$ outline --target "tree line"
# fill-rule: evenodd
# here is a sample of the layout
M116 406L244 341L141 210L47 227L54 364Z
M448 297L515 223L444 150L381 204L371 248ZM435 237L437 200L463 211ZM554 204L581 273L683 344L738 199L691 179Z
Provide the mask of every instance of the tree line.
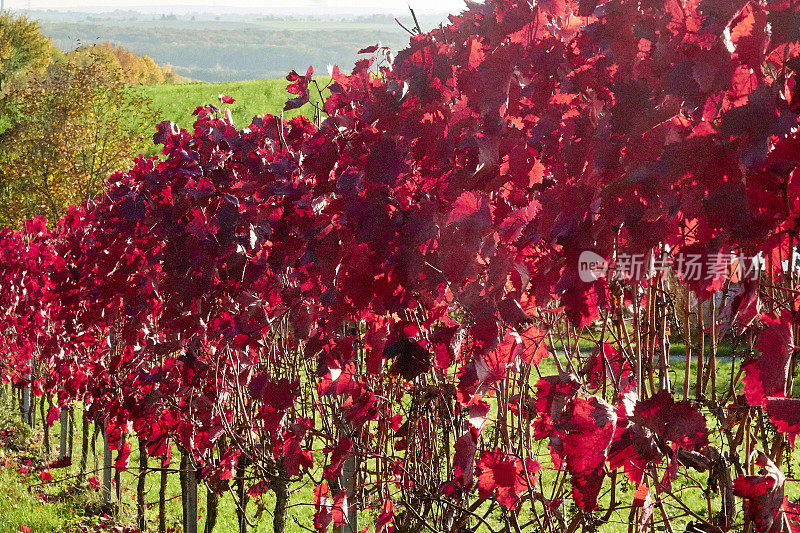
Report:
M167 66L161 67L148 57L137 56L128 50L105 43L79 47L66 53L53 46L52 41L42 34L39 23L8 13L0 14L0 226L18 227L22 220L42 213L56 219L67 207L99 193L107 176L119 169L149 145L148 132L155 119L150 100L125 90L130 85L170 83L182 80Z

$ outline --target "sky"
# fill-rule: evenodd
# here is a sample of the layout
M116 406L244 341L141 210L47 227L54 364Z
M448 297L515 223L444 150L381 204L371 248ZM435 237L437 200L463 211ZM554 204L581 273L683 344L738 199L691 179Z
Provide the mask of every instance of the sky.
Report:
M260 12L275 14L288 13L325 14L350 13L361 14L390 12L407 13L409 3L417 12L436 11L460 12L465 6L464 0L300 0L258 0L254 1L230 0L92 0L85 1L64 0L4 0L6 9L53 9L83 11L101 11L119 9L131 9L162 13L179 13L191 11Z

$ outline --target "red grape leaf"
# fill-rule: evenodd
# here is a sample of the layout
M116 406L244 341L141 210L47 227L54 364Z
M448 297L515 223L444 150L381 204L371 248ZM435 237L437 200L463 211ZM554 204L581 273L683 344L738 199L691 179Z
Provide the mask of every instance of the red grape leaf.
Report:
M54 461L47 465L47 469L54 469L65 468L71 466L72 462L72 456L65 456Z
M715 23L721 32L733 18L748 2L748 0L700 0L699 5L700 12L708 17L707 21Z
M342 488L334 497L332 509L332 517L334 526L340 526L343 524L348 524L349 507L346 489Z
M477 463L479 496L483 499L493 497L501 505L512 512L521 501L521 497L535 481L532 477L541 470L539 464L529 458L525 469L520 458L515 455L496 450L483 452Z
M779 533L783 527L783 512L785 476L781 472L768 457L761 453L755 463L762 468L761 474L756 476L742 476L734 480L734 494L745 499L745 512L751 521L755 533Z
M302 469L308 469L313 465L314 457L310 451L303 450L300 444L300 438L296 435L292 435L281 445L280 454L282 455L287 472L290 476L298 475Z
M379 46L378 44L370 46L360 49L357 54L371 54L378 50Z
M474 466L479 434L479 430L471 425L466 432L455 442L455 454L453 460L454 481L462 488L467 491L472 487L473 481Z
M333 513L332 509L333 503L329 496L329 489L327 481L323 481L322 484L318 485L314 488L314 498L313 502L315 510L314 517L314 527L319 531L326 532L333 519Z
M247 387L248 391L252 397L262 401L276 411L284 411L292 407L297 393L299 389L299 381L290 382L288 379L282 378L276 381L271 380L267 373L261 373L252 378Z
M743 379L745 396L749 405L753 406L765 404L767 397L783 397L788 380L790 363L793 349L793 341L791 325L791 314L785 311L780 318L769 315L762 315L762 321L767 325L766 329L762 331L756 346L758 357L743 364L746 373Z
M117 455L115 462L115 467L118 472L128 471L128 464L131 452L131 442L124 442L122 446Z
M701 412L688 401L675 402L671 395L666 390L661 390L655 395L645 400L637 402L631 420L654 432L658 437L666 441L673 442L683 448L691 450L699 450L708 445L708 438L709 434L705 418Z
M430 370L432 365L431 354L417 342L408 338L402 333L397 333L386 342L384 354L387 359L393 359L393 363L390 371L394 374L398 374L408 381L412 381L422 374Z
M780 11L770 11L768 15L768 20L771 27L771 38L770 47L773 48L784 43L800 41L800 12L792 9L788 9Z
M569 400L575 396L580 388L580 382L575 374L565 374L550 376L539 379L536 384L536 410L539 416L536 422L536 430L535 439L543 438L551 433L553 423L559 420Z
M588 384L592 389L597 390L603 386L603 378L604 374L607 381L615 386L619 386L620 392L625 392L631 389L635 382L631 366L624 357L612 344L604 343L602 349L602 355L599 347L596 347L581 370L581 374L588 377Z
M574 500L582 511L594 511L597 507L597 501L605 474L604 466L614 433L617 417L614 408L601 399L596 397L587 399L579 397L572 400L562 419L555 427L564 432L561 438L563 452L568 470L572 476L572 491Z
M646 485L639 485L634 493L633 506L643 508L639 518L639 531L645 531L648 523L652 515L655 508L655 502L649 489Z
M633 484L641 484L649 464L658 464L663 458L663 454L659 449L651 431L639 424L628 423L626 428L624 424L616 433L608 454L609 467L616 469L622 467Z
M61 409L56 405L54 405L49 408L46 418L46 424L51 427L53 427L55 421L59 418L61 413Z
M268 492L269 490L269 485L265 480L261 480L251 486L248 490L248 494L252 497L257 497Z
M393 524L394 518L394 504L391 499L387 498L383 503L381 507L381 512L378 517L375 524L375 533L393 533L396 529Z
M765 408L768 415L779 432L786 433L791 443L792 447L794 447L797 435L800 433L800 399L794 398L767 398Z
M331 458L327 466L324 468L323 477L328 480L334 480L341 476L345 460L346 460L353 448L353 444L351 440L346 437L341 438L332 451Z
M236 465L241 454L241 451L237 449L230 449L221 456L219 464L219 480L229 480L233 479Z

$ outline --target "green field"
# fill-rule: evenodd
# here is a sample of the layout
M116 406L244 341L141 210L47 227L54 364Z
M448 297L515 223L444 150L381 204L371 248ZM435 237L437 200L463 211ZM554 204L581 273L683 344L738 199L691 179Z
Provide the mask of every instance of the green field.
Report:
M232 116L237 127L247 126L255 115L274 114L279 116L287 99L295 97L285 90L289 82L282 79L261 80L219 83L201 83L171 84L137 87L130 90L139 91L152 100L153 107L158 116L158 121L165 120L173 121L183 128L190 128L193 122L192 112L199 106L208 104L230 108ZM313 116L313 105L308 104L301 109L285 112L285 118L291 118L301 113L309 117ZM236 101L232 104L226 105L220 104L218 98L220 94L232 96ZM319 102L319 95L312 84L312 101ZM324 77L319 82L323 88L328 81Z
M295 96L285 91L288 83L284 78L248 81L216 83L206 83L200 82L180 84L169 84L134 87L130 89L151 100L156 115L152 130L160 121L169 120L190 131L195 118L192 114L198 106L212 104L222 109L226 107L230 109L232 117L237 128L243 128L250 124L254 116L267 114L280 115L286 101ZM284 118L289 119L301 113L311 119L315 111L313 105L307 104L300 109L288 111L284 114ZM236 99L232 105L220 104L219 95L228 95ZM319 104L320 98L316 88L312 83L311 90L311 101ZM324 89L330 78L319 78L320 89ZM150 156L157 155L158 149L154 146L144 154Z

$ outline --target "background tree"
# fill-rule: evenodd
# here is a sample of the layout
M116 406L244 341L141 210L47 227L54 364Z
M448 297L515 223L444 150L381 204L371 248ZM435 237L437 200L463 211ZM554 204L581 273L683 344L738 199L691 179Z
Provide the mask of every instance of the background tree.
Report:
M113 74L121 81L128 85L151 85L184 81L186 79L173 73L171 65L160 66L149 56L140 56L129 50L120 46L116 47L107 41L99 44L81 46L66 54L67 59L80 66L84 66L92 63L99 62L103 64L108 72Z
M15 88L15 84L21 82L31 73L42 72L47 65L51 63L53 46L50 40L42 34L38 22L31 21L26 18L5 13L0 15L0 98Z
M43 76L30 82L29 86L8 96L21 119L0 135L0 224L16 228L21 221L41 213L52 220L58 218L67 206L99 193L106 177L120 169L133 157L148 145L148 132L154 117L148 98L128 93L123 84L105 69L103 63L91 63L81 66L68 61L61 65L52 65Z

